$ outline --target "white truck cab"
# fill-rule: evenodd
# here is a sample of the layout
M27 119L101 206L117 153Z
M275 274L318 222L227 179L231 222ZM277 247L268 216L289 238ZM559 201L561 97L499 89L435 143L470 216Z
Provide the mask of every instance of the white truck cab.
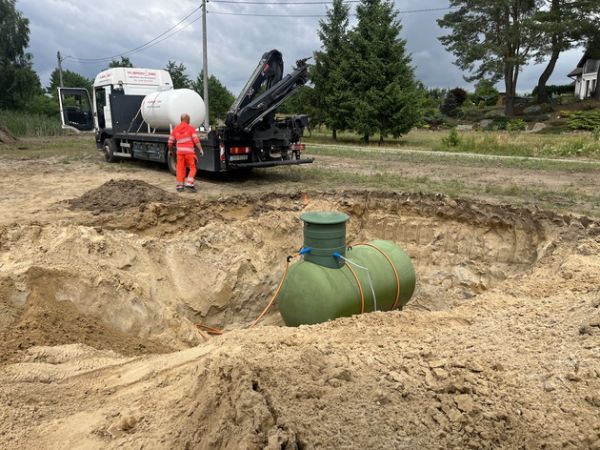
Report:
M137 68L112 68L99 73L94 80L92 101L90 101L90 94L84 88L59 88L59 98L62 124L64 128L72 129L76 131L95 131L113 128L113 117L111 101L111 96L117 94L124 94L130 96L145 96L156 91L174 89L170 74L164 70Z

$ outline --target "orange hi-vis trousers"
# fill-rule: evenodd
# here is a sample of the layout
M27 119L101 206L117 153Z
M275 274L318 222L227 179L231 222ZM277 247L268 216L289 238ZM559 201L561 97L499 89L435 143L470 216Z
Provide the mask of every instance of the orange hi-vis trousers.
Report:
M191 152L177 152L176 178L177 182L177 186L183 186L185 183L185 186L193 187L196 173L196 157L195 153ZM189 168L189 172L186 178L186 169Z

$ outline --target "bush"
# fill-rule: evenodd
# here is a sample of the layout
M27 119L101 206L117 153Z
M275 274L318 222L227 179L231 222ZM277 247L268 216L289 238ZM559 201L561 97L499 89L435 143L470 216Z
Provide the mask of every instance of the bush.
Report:
M40 95L31 99L25 106L25 111L32 114L40 115L44 115L55 118L60 118L59 106L58 102L55 98L44 95Z
M468 95L468 93L463 89L459 87L455 88L450 91L454 96L459 107L463 105L467 99Z
M449 117L455 117L457 113L458 103L456 97L451 90L446 96L443 103L440 107L440 111L444 114Z
M458 147L461 143L462 141L456 129L457 128L452 128L452 129L447 137L443 138L442 139L442 144L446 147Z
M506 130L510 121L508 118L497 116L487 120L491 120L491 121L485 128L486 131L495 131Z
M527 122L521 119L514 119L516 120L511 120L507 123L506 128L509 132L524 131L527 129Z
M477 106L471 102L468 101L463 104L463 106L459 108L457 112L457 116L461 119L469 120L474 122L478 122L484 118L484 112Z
M418 127L425 128L436 129L445 125L446 125L447 121L446 117L441 114L437 109L428 109L423 112L422 122Z
M488 106L493 106L497 104L500 97L500 95L493 82L489 80L482 79L477 85L475 91L475 95L479 100L484 102Z
M556 95L570 94L574 94L574 86L570 84L566 84L562 85L547 85L545 90L551 98ZM537 85L533 90L531 96L533 97L537 97L538 90Z
M593 110L589 111L579 111L573 114L568 120L568 124L571 129L576 130L582 130L593 131L598 128L600 128L600 110Z

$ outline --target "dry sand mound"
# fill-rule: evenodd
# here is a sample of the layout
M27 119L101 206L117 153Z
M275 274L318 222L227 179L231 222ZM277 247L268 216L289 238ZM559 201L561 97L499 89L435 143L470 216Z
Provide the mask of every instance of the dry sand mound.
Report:
M27 285L32 288L24 304L0 301L0 364L15 361L22 350L41 345L58 345L72 343L82 343L98 349L112 349L124 355L135 355L147 353L160 353L173 350L168 345L126 333L112 326L100 317L96 317L79 311L72 301L61 301L51 294L63 280L61 273L32 266L24 275Z
M102 213L117 212L127 208L133 208L138 207L152 203L169 202L177 201L177 197L164 191L141 180L110 180L99 187L95 189L90 190L80 197L66 201L71 209L91 211L95 213Z

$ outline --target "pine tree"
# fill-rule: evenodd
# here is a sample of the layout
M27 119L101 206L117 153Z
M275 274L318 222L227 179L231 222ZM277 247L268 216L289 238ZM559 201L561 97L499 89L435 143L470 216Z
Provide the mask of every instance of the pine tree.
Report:
M349 45L343 65L343 77L351 85L352 103L352 115L351 122L352 128L363 136L366 143L374 133L379 133L379 143L383 142L385 136L390 134L396 137L406 133L420 120L421 112L422 96L415 81L410 57L405 48L405 41L399 37L401 26L391 1L381 0L363 0L356 10L358 21L357 27L349 33Z
M315 101L314 107L317 117L313 117L313 121L326 124L332 131L334 141L337 137L337 131L348 127L349 114L348 105L348 86L341 74L341 68L347 43L347 34L349 6L341 0L334 0L332 9L327 12L327 21L320 21L319 35L322 45L322 50L314 53L315 64L309 72L315 87L311 98Z
M450 0L450 6L455 9L437 22L443 28L450 28L451 34L439 38L443 45L456 56L456 65L473 75L465 77L469 82L488 77L494 82L504 79L506 91L506 116L514 116L514 99L516 95L518 78L522 68L533 58L536 48L540 47L541 34L533 25L532 19L541 0Z

